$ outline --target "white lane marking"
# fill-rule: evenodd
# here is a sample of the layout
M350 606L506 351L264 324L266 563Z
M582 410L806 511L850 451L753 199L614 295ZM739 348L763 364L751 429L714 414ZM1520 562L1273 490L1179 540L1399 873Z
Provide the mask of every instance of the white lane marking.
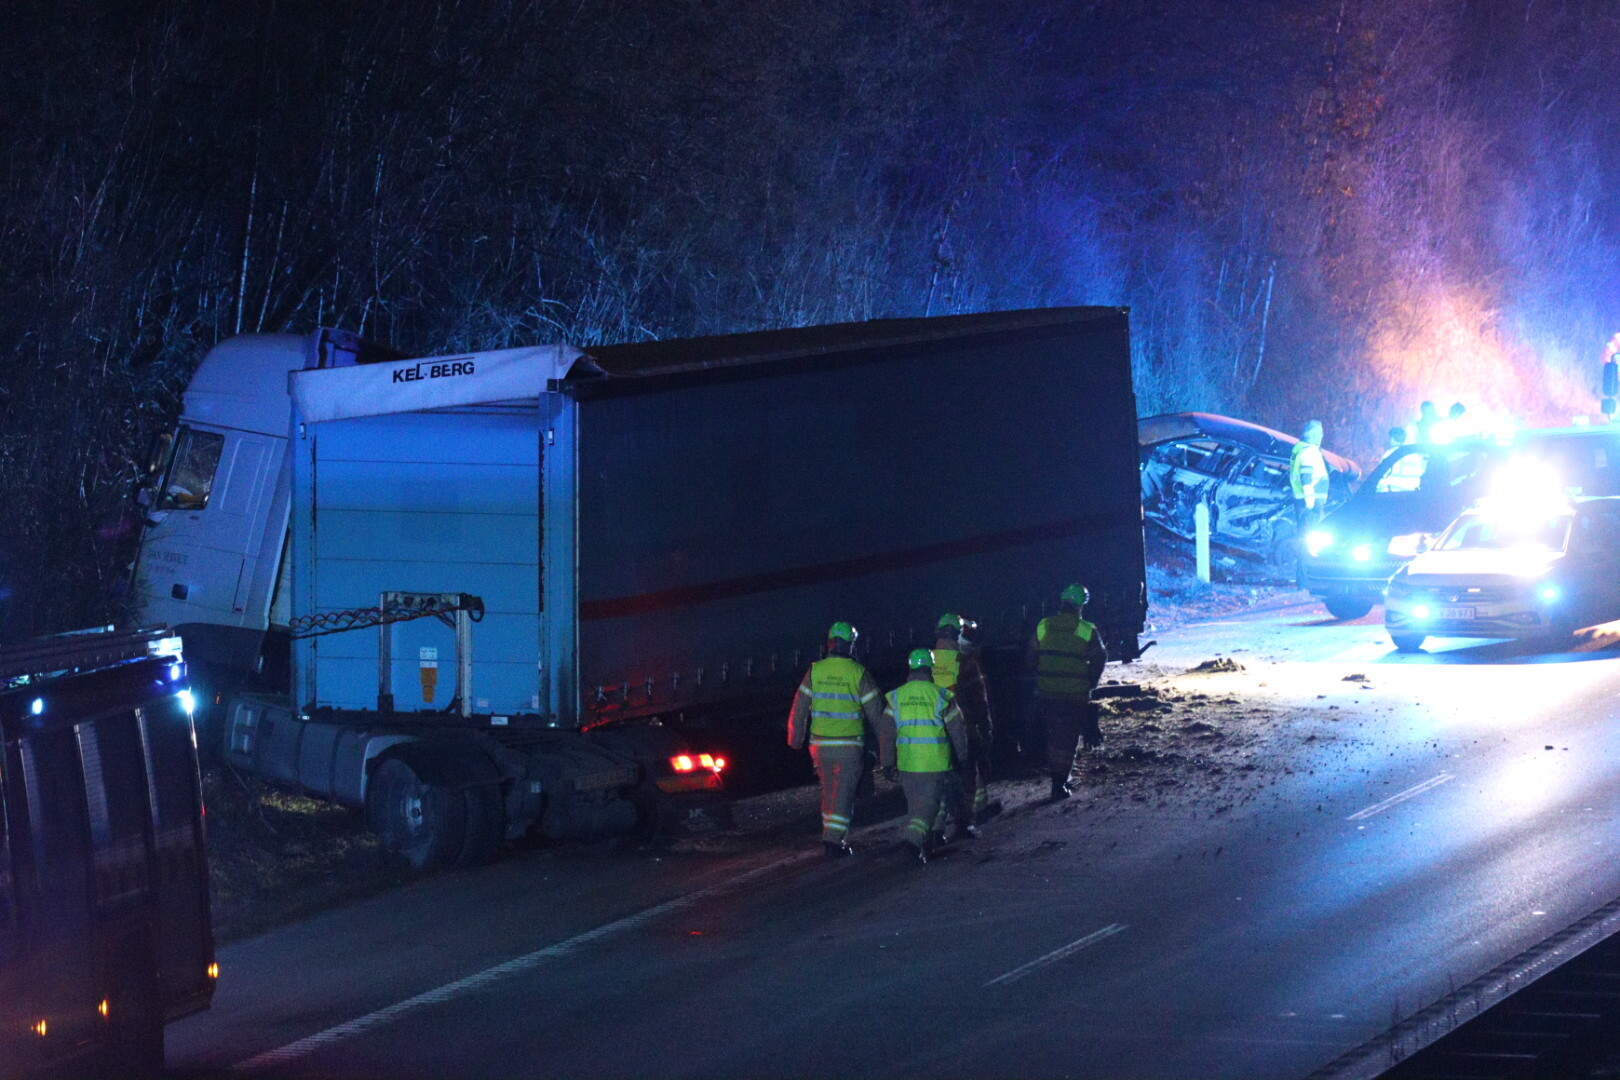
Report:
M1411 788L1396 794L1380 802L1349 815L1346 820L1353 821L1364 820L1400 803L1439 786L1454 778L1454 774L1444 772Z
M1128 928L1125 924L1112 924L1041 956L986 983L983 988L1011 983L1040 968L1052 964L1096 943L1121 932Z
M804 852L769 863L716 884L670 900L605 925L446 984L275 1049L270 1050L232 1065L231 1072L251 1072L287 1063L428 1006L442 1003L534 968L551 959L566 956L581 947L630 930L789 865L819 857L820 852Z

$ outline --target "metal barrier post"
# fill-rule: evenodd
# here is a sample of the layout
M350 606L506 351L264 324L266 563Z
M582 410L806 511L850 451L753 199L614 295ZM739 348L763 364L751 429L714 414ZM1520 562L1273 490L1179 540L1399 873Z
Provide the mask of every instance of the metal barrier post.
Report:
M1210 569L1210 514L1208 506L1205 502L1199 501L1194 510L1196 573L1198 581L1204 584L1209 584L1211 580Z

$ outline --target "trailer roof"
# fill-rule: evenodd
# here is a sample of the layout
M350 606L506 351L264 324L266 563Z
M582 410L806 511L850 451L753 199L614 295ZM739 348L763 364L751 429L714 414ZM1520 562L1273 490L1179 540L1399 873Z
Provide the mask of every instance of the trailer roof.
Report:
M579 348L560 344L294 371L290 388L300 419L311 422L480 404L536 401L542 392L562 390L582 398L655 390L709 378L775 374L797 364L859 359L874 352L917 344L990 338L1005 341L1069 332L1081 327L1098 332L1126 326L1126 309L1113 307L1066 307L925 318L879 320L728 335Z
M570 372L569 383L588 380L592 374L611 378L667 376L804 359L919 343L987 336L1020 336L1064 326L1122 320L1128 310L1120 307L1059 307L931 317L884 319L691 338L588 347L583 349L585 362Z

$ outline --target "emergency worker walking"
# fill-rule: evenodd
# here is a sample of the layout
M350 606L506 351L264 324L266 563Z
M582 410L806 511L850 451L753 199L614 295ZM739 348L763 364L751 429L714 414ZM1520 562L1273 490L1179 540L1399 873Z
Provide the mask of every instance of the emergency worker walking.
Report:
M989 813L988 775L989 756L993 741L993 724L986 685L976 648L970 636L978 624L949 612L937 624L933 655L932 677L935 684L952 691L963 717L968 743L967 755L959 759L960 794L952 799L957 819L956 837L974 837Z
M909 818L905 831L905 841L918 863L926 863L932 848L933 827L955 779L951 760L965 760L969 747L962 715L951 691L934 683L932 669L934 658L928 649L914 649L908 657L909 680L888 694L878 730L884 774L892 779L897 771L906 796Z
M787 741L792 749L803 749L807 744L821 784L822 841L825 855L840 858L854 853L847 841L859 782L865 766L866 731L876 730L882 718L880 689L865 668L850 656L858 633L849 623L840 621L830 626L826 657L812 664L799 685L788 719Z
M1069 782L1079 741L1083 734L1087 748L1100 745L1102 740L1090 702L1090 694L1100 677L1108 656L1097 628L1081 616L1090 594L1084 585L1072 584L1061 592L1059 613L1041 619L1028 646L1027 664L1034 672L1036 708L1045 731L1046 763L1051 779L1051 797L1056 800L1069 797L1073 792Z

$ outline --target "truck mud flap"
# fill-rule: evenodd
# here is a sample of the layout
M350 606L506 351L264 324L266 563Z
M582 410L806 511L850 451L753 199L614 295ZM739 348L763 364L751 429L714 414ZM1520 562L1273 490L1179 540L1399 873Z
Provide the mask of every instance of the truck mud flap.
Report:
M686 835L710 833L731 829L733 822L731 798L725 792L700 792L676 794L667 794L660 792L651 801L652 823L659 833L669 835Z

